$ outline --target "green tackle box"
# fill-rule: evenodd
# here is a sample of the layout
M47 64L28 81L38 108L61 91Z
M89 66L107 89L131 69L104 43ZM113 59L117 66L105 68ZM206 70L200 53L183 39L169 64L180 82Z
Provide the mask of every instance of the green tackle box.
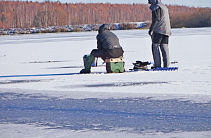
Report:
M105 59L106 65L107 74L108 73L123 73L124 71L124 64L123 57L119 57L121 58L109 58Z

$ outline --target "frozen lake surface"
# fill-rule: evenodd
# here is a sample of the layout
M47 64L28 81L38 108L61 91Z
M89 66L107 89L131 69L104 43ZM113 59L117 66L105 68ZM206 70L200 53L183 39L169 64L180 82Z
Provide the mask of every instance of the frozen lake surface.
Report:
M191 137L196 138L200 137L207 138L211 138L211 49L210 45L211 41L211 28L201 28L187 29L172 29L172 34L169 45L171 61L178 61L179 63L170 65L179 67L178 71L168 71L129 72L129 69L133 67L132 63L137 60L146 61L152 61L151 48L151 41L145 30L113 31L119 38L124 51L125 70L128 72L117 74L105 74L106 70L104 65L102 65L102 60L98 59L98 63L99 67L93 67L91 72L98 72L95 74L77 74L83 67L83 62L82 58L84 54L89 54L92 49L96 48L96 38L97 32L71 33L42 34L9 36L0 36L0 53L0 135L5 138L10 137L20 138L25 137L40 138L55 137L63 137L67 138L72 137L82 138L87 137L93 138L104 137L114 138L141 137Z

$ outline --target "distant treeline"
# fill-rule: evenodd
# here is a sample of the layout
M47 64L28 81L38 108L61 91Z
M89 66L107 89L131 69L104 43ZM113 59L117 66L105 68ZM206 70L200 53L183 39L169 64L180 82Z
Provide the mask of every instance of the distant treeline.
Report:
M40 2L16 1L8 1L0 0L0 29L9 28L21 28L42 27L55 26L68 25L91 24L116 23L138 22L151 20L151 12L149 9L148 4L128 4L92 3L75 3L77 4L69 3L64 3L47 1L39 3ZM171 20L171 27L204 27L211 26L211 8L199 8L183 6L175 5L166 5L169 9Z

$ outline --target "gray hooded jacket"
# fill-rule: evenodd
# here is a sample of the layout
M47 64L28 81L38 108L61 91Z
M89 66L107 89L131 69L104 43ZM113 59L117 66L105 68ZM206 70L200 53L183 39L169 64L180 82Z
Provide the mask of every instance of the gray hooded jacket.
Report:
M152 31L156 33L158 33L164 35L170 36L171 35L171 31L170 20L168 9L165 5L162 4L160 0L149 0L151 3L150 9L152 10L152 23L150 29Z

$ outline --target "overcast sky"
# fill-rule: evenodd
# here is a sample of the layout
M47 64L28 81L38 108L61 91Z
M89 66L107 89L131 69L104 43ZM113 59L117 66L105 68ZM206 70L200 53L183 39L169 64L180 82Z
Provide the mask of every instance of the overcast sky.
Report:
M211 0L160 0L163 2L161 3L168 4L173 4L189 6L200 7L198 6L205 7L211 7ZM111 3L128 3L126 4L130 3L130 4L134 3L147 4L148 0L58 0L63 3L64 3L68 2L66 3L81 3L79 2L86 3L91 3L89 2L96 3L108 3L106 2ZM36 1L40 2L44 2L46 0L32 0L33 2ZM52 1L59 1L57 0L49 0ZM25 1L26 1L26 0L22 0ZM31 0L28 0L29 1Z

